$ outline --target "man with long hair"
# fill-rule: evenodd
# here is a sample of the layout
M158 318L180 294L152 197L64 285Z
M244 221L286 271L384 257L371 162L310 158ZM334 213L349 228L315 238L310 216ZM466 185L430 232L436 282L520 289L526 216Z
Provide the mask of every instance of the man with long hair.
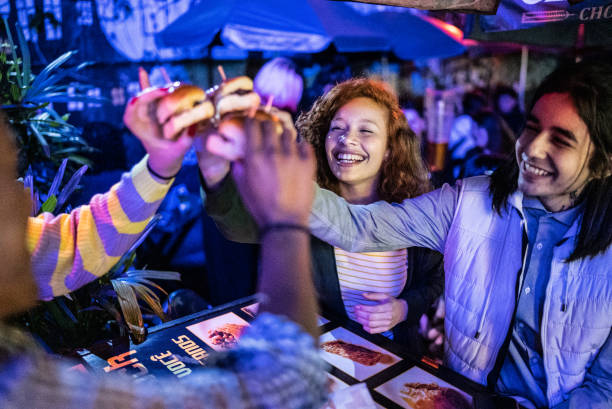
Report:
M608 408L612 402L612 343L610 335L612 324L612 66L599 62L584 62L562 66L546 78L537 90L524 130L516 142L516 156L492 175L470 178L398 204L382 202L358 206L351 205L331 192L318 189L310 221L312 233L325 241L352 252L379 251L415 246L427 247L444 253L446 279L445 362L453 370L503 393L527 398L535 407L574 408Z

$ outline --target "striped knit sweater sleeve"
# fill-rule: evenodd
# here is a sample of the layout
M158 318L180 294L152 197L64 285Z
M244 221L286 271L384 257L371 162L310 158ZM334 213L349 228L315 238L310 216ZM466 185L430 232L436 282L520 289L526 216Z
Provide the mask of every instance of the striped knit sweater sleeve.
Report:
M95 195L88 204L76 208L69 214L61 214L57 216L47 213L29 218L27 229L27 245L32 257L32 270L38 285L40 299L45 300L71 292L105 274L111 268L139 237L155 213L170 187L172 183L160 183L151 176L146 165L148 154L126 174L107 193Z

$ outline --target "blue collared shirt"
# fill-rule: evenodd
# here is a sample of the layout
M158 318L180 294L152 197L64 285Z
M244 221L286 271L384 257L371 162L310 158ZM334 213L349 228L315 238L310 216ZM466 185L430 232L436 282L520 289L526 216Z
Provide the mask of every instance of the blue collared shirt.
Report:
M581 210L580 206L556 213L548 212L537 198L526 197L522 200L528 241L524 270L519 289L518 304L508 352L502 367L498 383L500 391L514 395L529 397L537 407L547 407L546 388L547 384L543 362L543 353L540 334L542 311L546 295L546 288L549 280L554 247L559 244Z

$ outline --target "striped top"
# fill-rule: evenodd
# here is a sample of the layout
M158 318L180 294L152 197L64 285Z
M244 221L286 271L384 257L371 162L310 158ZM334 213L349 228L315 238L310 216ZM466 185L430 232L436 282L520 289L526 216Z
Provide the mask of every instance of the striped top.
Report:
M172 183L160 183L153 178L146 168L147 155L127 173L106 193L93 196L89 204L78 207L69 214L54 215L46 213L28 219L26 236L27 246L32 258L32 270L38 286L40 299L49 300L57 296L66 294L77 289L103 275L111 268L139 237L155 213L170 187Z
M355 320L354 308L356 304L369 305L375 305L379 301L371 301L362 296L362 292L375 292L386 293L396 297L400 294L406 284L407 276L407 249L382 252L358 253L351 253L335 247L334 251L341 294L347 314L350 319ZM390 331L382 334L389 336Z

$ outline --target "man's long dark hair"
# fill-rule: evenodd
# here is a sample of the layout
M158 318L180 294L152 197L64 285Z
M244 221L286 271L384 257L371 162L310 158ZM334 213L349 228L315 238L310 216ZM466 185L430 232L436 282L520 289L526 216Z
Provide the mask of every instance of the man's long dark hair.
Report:
M580 229L575 249L567 260L567 262L594 256L605 251L612 243L612 77L612 65L596 61L585 62L563 65L547 76L535 92L531 109L542 95L553 93L568 93L572 98L578 114L587 126L591 140L595 148L593 156L588 164L593 179L588 182L579 198L584 207ZM491 178L490 187L494 209L500 214L507 205L508 197L517 190L519 169L516 158L513 154L511 159L495 171Z

